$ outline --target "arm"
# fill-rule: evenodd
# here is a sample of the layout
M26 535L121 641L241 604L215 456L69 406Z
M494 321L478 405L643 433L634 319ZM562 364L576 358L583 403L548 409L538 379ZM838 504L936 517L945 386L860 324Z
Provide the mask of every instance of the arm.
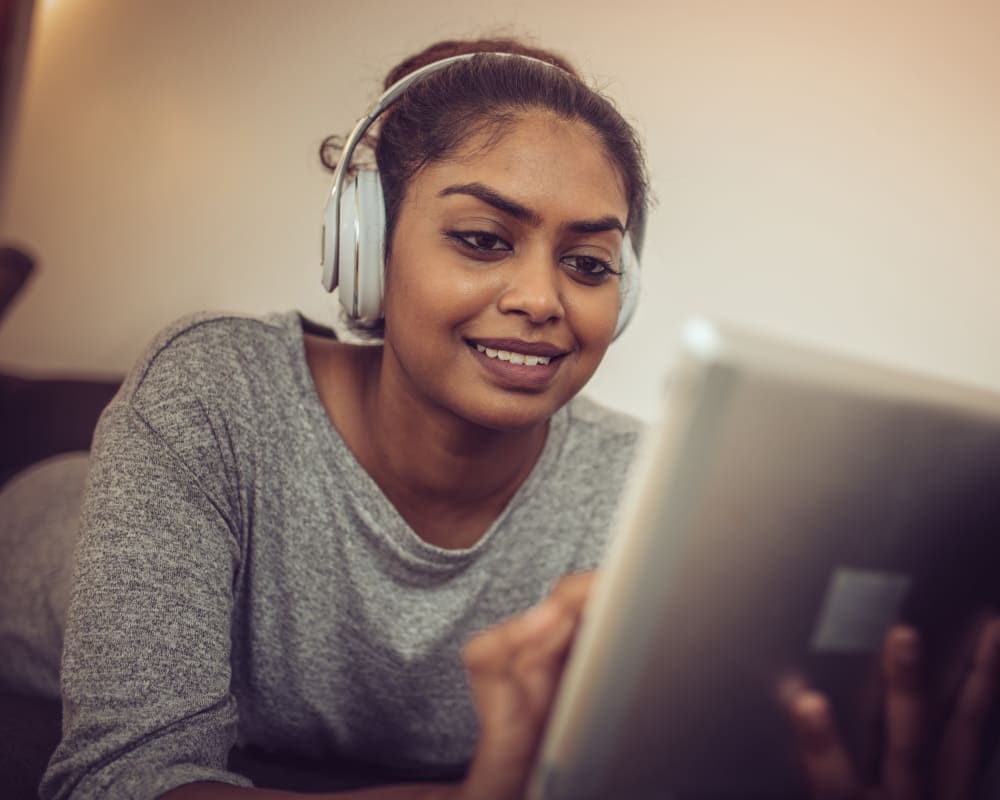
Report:
M363 790L319 795L314 794L306 795L278 790L247 788L215 783L195 783L179 787L163 795L161 800L245 800L291 800L307 796L314 798L329 798L339 800L460 800L461 787L445 784L420 784L389 786Z
M149 797L188 781L209 780L248 785L250 781L226 770L226 760L235 738L236 708L229 691L230 620L234 580L240 562L238 510L227 500L226 455L219 449L209 412L176 374L149 377L149 386L129 387L103 417L95 441L88 491L84 503L73 590L67 624L62 674L64 710L63 738L51 761L41 788L42 797Z

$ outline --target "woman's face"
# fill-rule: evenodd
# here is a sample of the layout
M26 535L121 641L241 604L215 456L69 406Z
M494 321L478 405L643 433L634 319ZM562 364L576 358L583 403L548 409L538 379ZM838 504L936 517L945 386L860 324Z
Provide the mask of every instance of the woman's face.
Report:
M492 429L519 429L541 424L581 389L594 372L611 341L619 309L618 269L628 206L622 177L604 153L597 135L585 123L564 120L544 111L526 112L498 142L490 144L490 133L472 139L448 160L427 165L410 181L397 219L386 276L384 375L400 382L393 387L434 408Z

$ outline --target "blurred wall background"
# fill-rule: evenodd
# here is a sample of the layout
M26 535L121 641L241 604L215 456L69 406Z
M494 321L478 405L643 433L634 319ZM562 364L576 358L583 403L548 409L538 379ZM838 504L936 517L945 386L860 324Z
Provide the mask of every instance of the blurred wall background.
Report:
M498 32L527 36L565 53L616 101L645 137L656 196L644 257L644 291L638 317L612 350L588 391L606 403L652 418L680 322L694 313L716 316L832 348L1000 388L1000 5L992 0L859 2L595 0L449 0L340 2L315 0L38 0L12 161L0 198L0 238L22 244L39 258L38 274L0 328L0 366L28 374L124 371L156 329L183 313L206 308L258 312L296 307L329 322L333 306L318 287L320 214L330 180L316 154L326 133L345 133L377 93L383 73L401 58L439 38Z

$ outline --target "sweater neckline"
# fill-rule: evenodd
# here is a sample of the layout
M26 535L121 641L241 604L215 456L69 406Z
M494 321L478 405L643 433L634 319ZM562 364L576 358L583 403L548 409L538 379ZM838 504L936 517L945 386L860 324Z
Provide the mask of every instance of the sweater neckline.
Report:
M437 572L467 565L491 548L495 539L514 533L505 529L504 523L512 510L520 505L543 486L556 467L568 432L570 416L568 406L563 406L551 417L544 446L532 469L503 509L474 544L466 548L446 548L431 544L420 537L386 496L379 485L358 461L328 416L307 362L302 315L292 311L288 316L287 327L291 336L292 361L302 392L304 413L308 415L310 426L319 438L322 451L328 454L329 467L335 471L347 464L366 486L366 496L378 498L374 506L370 503L357 511L366 518L369 529L382 535L379 542L409 566Z

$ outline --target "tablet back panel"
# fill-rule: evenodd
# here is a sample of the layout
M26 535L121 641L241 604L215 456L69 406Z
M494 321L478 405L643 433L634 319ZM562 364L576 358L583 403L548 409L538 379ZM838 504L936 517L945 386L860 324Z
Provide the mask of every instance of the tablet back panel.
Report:
M975 391L785 346L698 323L689 329L685 353L668 394L663 424L653 434L623 504L620 526L565 675L531 789L534 798L793 797L802 789L778 695L785 681L803 679L829 694L844 735L863 767L872 767L880 744L871 735L881 706L877 652L888 625L902 619L920 627L930 660L931 691L945 699L959 681L976 628L1000 598L1000 399Z

